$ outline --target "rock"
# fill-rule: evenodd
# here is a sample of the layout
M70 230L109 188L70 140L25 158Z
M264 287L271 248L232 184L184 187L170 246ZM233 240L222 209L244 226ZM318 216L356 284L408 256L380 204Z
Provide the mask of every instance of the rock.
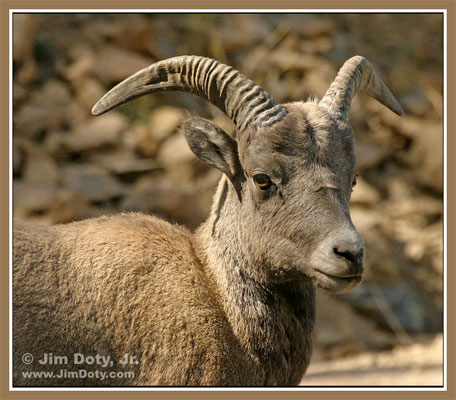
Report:
M368 222L380 225L375 229L366 230L367 228L358 223L358 219L354 222L356 227L362 236L365 243L365 269L363 279L365 283L374 282L378 285L392 285L400 281L403 264L406 264L408 260L403 254L401 249L391 240L391 236L382 232L383 228L383 219L382 214L378 213L378 219ZM372 213L366 214L372 218Z
M112 21L111 23L102 25L102 34L112 42L124 48L143 53L152 53L155 48L156 44L154 44L158 32L157 31L155 24L151 23L149 19L146 15L139 14L132 16L130 20L128 16L123 20Z
M175 179L170 176L164 176L156 177L144 176L134 183L132 189L121 203L121 209L128 211L140 211L154 214L172 222L183 224L192 229L200 225L207 213L199 207L198 197L199 195L190 184L186 184Z
M105 154L103 153L94 155L91 159L95 164L99 165L113 174L122 176L131 175L137 176L140 174L149 172L159 169L158 165L156 161L149 159L139 159L134 157L132 153L124 151L118 151Z
M344 295L343 296L353 307L376 321L383 326L390 329L398 335L404 337L404 330L408 332L422 332L425 325L425 312L418 298L412 290L403 283L381 287L373 284L364 283L356 289Z
M109 203L103 203L101 204L92 204L88 211L89 214L87 218L96 218L102 216L110 216L115 215L120 213L119 208L117 204Z
M15 218L26 219L35 214L42 214L51 207L57 198L58 190L56 185L48 183L25 182L15 179L13 182L13 196L14 200L13 205L13 214Z
M13 127L14 135L23 136L31 139L35 138L45 131L59 128L61 120L61 117L53 112L47 107L44 105L38 105L27 103L13 114Z
M36 147L29 145L23 147L25 151L25 163L22 173L22 178L28 182L40 183L57 184L59 181L59 175L57 166L54 160L45 153L39 150Z
M368 232L377 228L381 222L381 214L374 209L365 209L355 205L351 209L351 218L357 230L362 234L365 232Z
M27 99L29 94L26 88L21 84L19 82L13 81L13 105L17 110L17 107Z
M248 15L244 14L233 14L231 19L222 20L220 25L218 27L219 33L223 48L226 53L238 53L245 49L249 49L255 43L262 42L271 36L271 26L261 15L253 14Z
M306 387L329 387L333 386L344 387L395 387L442 387L444 383L444 367L443 358L445 353L442 333L435 335L429 335L413 337L414 344L404 345L396 345L392 350L368 352L339 359L326 360L318 362L313 355L310 365L300 384Z
M47 215L52 224L66 223L88 218L91 216L89 201L81 192L69 189L61 189L59 192L55 200L47 212Z
M411 216L415 215L433 218L443 215L443 206L442 199L429 196L412 189L407 181L397 178L393 178L388 181L387 186L390 200L388 204L388 214L394 218Z
M442 121L443 117L443 109L444 105L442 92L441 88L438 88L431 84L426 84L425 86L426 94L428 98L432 105L432 107L435 112L435 116L433 116L435 120Z
M443 207L442 198L423 193L414 186L412 186L408 180L396 177L389 180L387 184L387 188L390 200L385 206L385 210L390 219L390 226L391 234L395 239L404 243L404 254L409 258L416 261L425 261L427 266L432 258L431 265L435 266L436 271L441 271L443 245L442 226Z
M422 127L423 133L413 144L410 153L410 157L413 163L416 167L416 173L418 180L421 184L434 190L438 193L443 193L443 128L440 123L428 127L424 126ZM424 135L426 132L426 138Z
M366 205L375 206L379 202L381 198L380 193L376 188L365 181L365 180L358 176L357 179L357 185L353 189L352 195L350 200L352 204L362 204Z
M69 104L73 101L72 95L69 88L65 83L60 80L56 79L49 79L43 86L39 93L33 96L33 98L37 104L40 102L44 103L50 107L56 107L59 109Z
M215 192L219 182L222 176L222 172L215 168L208 168L205 172L196 176L193 184L192 185L193 191L196 195L200 210L207 216L208 215L212 205Z
M317 358L332 358L344 356L349 354L358 353L367 349L373 349L380 350L392 347L396 341L392 335L377 328L374 323L364 317L354 313L346 303L323 291L317 291L316 306L316 322L314 332L314 345L319 356Z
M41 89L31 95L30 101L26 103L15 112L13 116L15 134L22 135L32 139L35 138L44 132L61 129L67 121L67 108L71 103L71 95L67 86L59 80L51 79L45 83Z
M142 156L153 158L156 156L158 149L159 144L158 143L151 134L150 130L146 124L139 122L133 122L129 127L127 132L122 138L122 145L121 147L128 150L139 154Z
M19 13L14 13L13 16L13 62L20 62L25 60L25 59L33 57L32 53L34 40L39 23L39 16L35 14Z
M319 38L315 38L307 40L302 40L299 47L303 53L312 54L322 54L330 52L333 48L333 42L331 38L327 37L321 37Z
M15 177L19 177L22 175L22 171L24 163L24 156L23 143L19 139L15 139L14 141L13 139L13 155L12 153L13 161L12 159L13 167L13 176Z
M26 87L31 86L38 84L42 77L37 65L37 64L33 58L28 58L21 67L16 68L15 75L15 81L19 84Z
M331 20L325 19L320 19L322 18L316 19L313 18L304 23L299 24L296 28L298 29L300 35L306 38L313 39L324 37L331 36L332 32L334 28L334 24Z
M69 129L70 127L70 132L79 128L84 124L87 123L88 118L93 118L90 112L91 108L87 109L82 108L77 102L72 102L66 109L66 118Z
M50 131L46 136L43 143L43 148L50 157L56 162L64 161L68 159L69 157L65 143L65 139L68 134L67 132L59 131Z
M187 177L191 176L193 164L195 163L196 157L190 149L184 135L174 135L165 141L160 148L158 158L159 163L169 170L172 170L178 174L182 174Z
M152 110L149 115L149 127L150 135L155 142L160 143L164 141L167 137L175 133L185 115L184 110L180 108L169 106L160 106L162 107L157 107Z
M305 91L303 97L302 95L304 101L309 97L316 97L320 99L323 97L332 82L337 71L334 67L327 62L324 58L320 57L312 56L319 65L315 64L314 67L304 74L303 79L303 86Z
M97 101L106 93L106 91L99 81L91 78L87 78L75 87L76 93L76 100L82 109L86 110L88 115Z
M129 130L128 137L125 138L125 144L129 147L139 151L143 155L147 157L155 157L160 146L166 139L176 133L181 122L185 115L184 110L178 107L163 106L152 109L149 115L147 126L137 123Z
M303 24L302 21L297 21L280 43L281 44L272 50L272 51L286 49L296 50L302 54L323 54L333 50L333 41L331 37L322 32L320 37L316 31L317 36L307 35L307 33L302 31L302 28L307 24Z
M89 79L93 75L95 63L95 51L87 44L76 43L74 47L69 50L69 54L73 61L66 65L62 69L62 75L72 84L75 89L87 79Z
M356 152L358 160L358 171L364 171L368 169L374 168L380 164L387 156L387 153L383 149L376 145L370 142L364 141L356 141Z
M386 113L381 112L381 121L399 134L404 136L412 141L409 148L395 155L399 160L413 167L419 183L440 193L443 193L443 127L440 121L436 122L421 118L406 116L399 118L389 115L392 112Z
M128 120L123 114L114 111L89 120L69 135L64 138L64 144L70 152L75 152L98 151L117 147L120 142L120 134L128 125Z
M79 192L93 202L105 202L122 197L126 193L126 188L116 179L101 169L89 166L81 165L83 166L70 165L63 168L63 182L65 187L73 190Z
M135 52L122 48L105 45L97 55L94 64L94 74L99 80L108 86L112 85L112 83L117 83L125 79L131 75L153 63L154 60L148 57L143 56Z
M301 52L297 50L285 49L273 51L267 59L267 62L277 67L282 73L291 70L303 72L307 72L313 70L318 66L322 66L321 58L311 54Z
M432 111L433 107L426 90L423 86L417 85L404 95L400 96L399 102L403 108L406 113L410 113L421 117Z

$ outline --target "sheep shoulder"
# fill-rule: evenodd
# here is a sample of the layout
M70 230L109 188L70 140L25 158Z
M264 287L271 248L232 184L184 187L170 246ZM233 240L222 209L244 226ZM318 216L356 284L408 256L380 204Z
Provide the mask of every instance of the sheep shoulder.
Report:
M253 367L242 351L224 314L215 290L194 250L192 234L184 228L170 224L155 217L138 214L123 214L113 217L106 217L51 227L41 227L18 221L14 225L14 259L15 354L19 356L33 348L37 355L48 353L72 356L74 352L109 355L116 362L128 354L134 357L133 364L122 367L135 372L135 379L106 382L93 382L93 384L192 385L243 384L245 379L252 379L238 366ZM86 385L86 382L53 379L50 385ZM48 333L38 335L32 332Z

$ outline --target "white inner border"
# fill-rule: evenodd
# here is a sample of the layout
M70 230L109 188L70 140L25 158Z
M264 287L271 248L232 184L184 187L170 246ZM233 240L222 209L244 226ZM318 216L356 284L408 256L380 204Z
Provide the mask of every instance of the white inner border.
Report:
M272 10L252 9L126 9L37 9L9 9L9 178L9 299L9 391L165 391L302 391L437 391L447 391L447 255L446 251L447 247L447 9L441 9L305 9L278 9ZM443 387L428 387L422 388L418 386L402 387L389 386L363 387L346 387L342 386L322 387L303 386L282 388L278 387L252 388L248 387L234 388L213 387L209 388L200 387L196 388L174 387L169 388L159 387L132 388L128 387L79 388L54 388L50 387L38 388L13 388L12 383L12 218L12 170L12 162L13 148L12 144L13 124L13 85L12 81L13 75L12 41L13 13L33 13L37 14L56 13L126 13L153 13L157 14L178 13L235 13L275 13L279 14L288 13L300 14L355 13L443 13L444 52L443 63L443 97L444 171L444 189L443 196L444 208L443 223L444 229L443 246L444 267L443 282L443 370Z

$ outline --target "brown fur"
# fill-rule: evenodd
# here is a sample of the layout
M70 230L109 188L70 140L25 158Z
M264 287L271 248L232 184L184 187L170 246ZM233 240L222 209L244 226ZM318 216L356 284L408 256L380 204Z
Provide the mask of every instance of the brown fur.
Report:
M195 253L190 232L153 217L137 214L126 214L111 218L102 218L46 229L16 222L14 228L15 241L14 256L14 356L14 385L132 385L213 385L228 383L238 385L245 383L245 375L239 365L253 371L234 336ZM140 363L133 368L137 377L130 381L114 380L105 382L72 380L23 380L18 373L24 366L19 357L24 353L33 353L35 357L41 357L44 352L59 355L71 355L76 352L91 355L100 354L109 355L117 361L127 353L136 356ZM253 382L263 383L258 375Z
M303 373L310 349L292 354L302 366L291 371L286 359L270 359L270 366L264 367L257 358L246 352L240 340L236 337L224 312L221 300L197 255L197 242L187 230L167 223L154 217L138 214L124 214L113 217L104 217L76 223L46 228L16 221L14 225L13 295L14 385L68 386L93 385L237 385L296 384ZM40 359L44 353L72 356L76 352L88 355L108 355L117 362L127 353L136 357L140 364L122 368L136 372L133 380L23 379L20 372L28 370L59 370L54 366L25 366L20 357L25 353L31 353ZM291 314L281 325L289 353L306 337L306 327L298 326L296 339L290 330L300 323ZM286 301L287 295L276 297L283 298L283 307L291 307ZM270 378L280 372L280 378ZM276 358L285 357L277 353Z
M314 103L293 103L284 106L288 112L282 120L263 128L248 128L235 140L208 121L193 117L184 124L184 132L191 148L198 157L226 173L220 182L209 218L194 234L153 217L139 214L125 214L45 228L21 222L14 223L13 316L13 385L72 385L192 385L297 385L310 362L312 332L314 320L314 284L333 291L351 290L361 281L363 243L350 221L348 204L356 168L353 133L346 123L332 119L327 112ZM30 352L37 360L47 353L71 358L74 353L110 356L115 366L106 370L135 371L135 377L130 379L25 379L22 372L34 370L58 371L55 365L24 364L20 358ZM258 173L267 174L273 182L268 191L256 187L253 177ZM127 353L135 357L139 363L122 367L117 363Z

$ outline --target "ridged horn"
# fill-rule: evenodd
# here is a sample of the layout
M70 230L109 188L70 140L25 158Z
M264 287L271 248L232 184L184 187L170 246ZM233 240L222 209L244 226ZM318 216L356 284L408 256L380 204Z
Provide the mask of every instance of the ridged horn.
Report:
M329 113L348 121L348 115L352 98L359 91L363 92L375 98L380 102L398 115L403 115L403 110L399 103L377 74L370 63L363 56L354 56L345 62L324 96L318 104L327 109Z
M213 59L196 56L179 56L157 62L136 73L117 85L98 101L92 109L92 114L99 115L121 104L150 93L173 91L189 92L198 95L219 108L231 119L240 131L244 130L247 126L264 126L269 125L279 120L287 113L285 109L274 101L272 97L260 87L236 70Z

